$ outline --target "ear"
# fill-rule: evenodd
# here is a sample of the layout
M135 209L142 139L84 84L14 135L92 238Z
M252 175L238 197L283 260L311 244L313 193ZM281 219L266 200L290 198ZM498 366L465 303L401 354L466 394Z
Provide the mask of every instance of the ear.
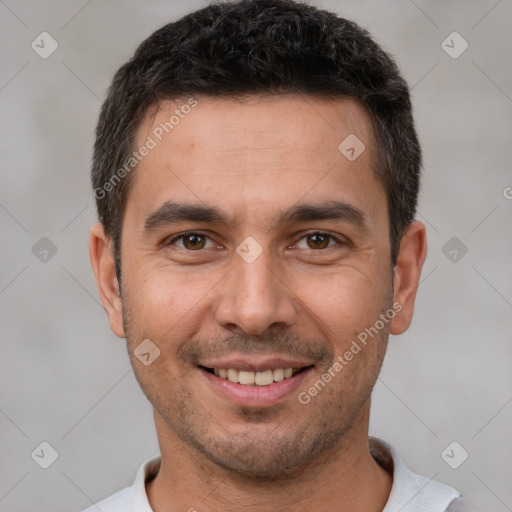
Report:
M411 323L413 315L415 300L422 268L426 257L427 252L426 229L424 224L419 221L414 221L409 226L402 238L396 264L393 281L394 284L393 293L394 298L393 303L398 303L403 307L390 322L390 334L401 334L407 330Z
M119 285L115 270L115 263L110 246L110 240L104 229L103 224L99 223L91 227L90 238L90 258L98 289L101 301L109 319L110 327L113 333L124 339L125 335L122 318L122 301L119 290Z

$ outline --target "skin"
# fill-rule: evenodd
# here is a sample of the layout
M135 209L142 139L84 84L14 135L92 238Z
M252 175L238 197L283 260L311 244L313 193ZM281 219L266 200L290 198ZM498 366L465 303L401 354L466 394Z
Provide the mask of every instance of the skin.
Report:
M389 222L385 192L373 169L376 151L368 113L352 99L323 100L293 96L228 99L197 98L199 104L138 164L125 210L122 239L122 298L119 293L110 241L99 223L91 229L90 256L100 295L114 333L126 340L135 375L154 408L154 416L163 462L157 477L146 486L150 504L156 512L196 509L200 511L236 510L261 511L321 510L326 511L381 511L389 495L393 478L370 456L368 441L370 396L386 351L388 334L400 334L409 327L426 248L425 225L414 220L403 237L395 270L390 261ZM237 353L254 359L270 353L315 361L296 391L268 407L242 407L221 396L196 363L203 357ZM168 200L219 207L236 223L182 222L144 232L145 219L162 204ZM402 309L306 406L298 401L297 393L309 389L349 347L358 334L372 325L396 302ZM323 204L332 200L344 201L365 213L364 227L346 219L277 223L280 212L299 203ZM167 120L182 103L160 103L158 111L149 112L138 131L135 147L140 147L156 126ZM367 149L352 163L337 148L350 133L365 143ZM142 365L133 352L144 339L151 339L161 353L149 366ZM251 235L263 251L251 264L236 254L237 245ZM191 230L207 237L185 241L175 237ZM335 238L311 237L317 231Z

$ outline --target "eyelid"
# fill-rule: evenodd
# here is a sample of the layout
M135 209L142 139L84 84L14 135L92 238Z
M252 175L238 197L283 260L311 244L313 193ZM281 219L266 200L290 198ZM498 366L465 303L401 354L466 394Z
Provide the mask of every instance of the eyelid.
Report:
M310 231L303 233L297 241L287 248L294 248L298 243L300 241L308 236L316 234L329 237L338 243L334 245L347 245L349 242L345 239L334 235L329 232L318 230L310 230ZM163 243L164 246L172 245L176 245L175 242L181 240L190 235L201 235L215 244L211 237L205 232L197 230L186 231L175 236L166 238ZM309 248L305 250L315 252L320 252L332 247L334 246L331 245L323 249L313 249ZM188 252L200 252L206 249L205 248L194 251L183 247L178 247ZM220 244L216 244L218 248Z
M313 249L309 248L305 250L313 252L321 252L334 246L335 245L348 245L348 241L342 237L339 237L329 232L318 230L311 230L302 234L301 238L299 238L297 242L293 243L290 247L295 247L298 243L300 241L308 236L317 234L328 237L333 240L337 242L337 243L333 245L329 245L329 246L323 249Z
M198 235L202 236L218 246L220 244L216 244L209 235L201 231L195 230L190 231L184 232L172 237L167 237L163 242L162 246L176 245L175 242L181 240L190 235ZM196 250L196 251L184 248L185 247L178 247L178 248L191 253L194 252L200 252L206 248Z

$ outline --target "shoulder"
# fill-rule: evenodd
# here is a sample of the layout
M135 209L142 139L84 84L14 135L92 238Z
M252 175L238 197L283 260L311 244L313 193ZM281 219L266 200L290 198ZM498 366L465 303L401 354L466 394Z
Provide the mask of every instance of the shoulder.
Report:
M156 456L145 461L140 467L135 478L133 485L125 488L94 504L82 512L98 512L99 509L102 512L152 512L147 496L145 486L146 482L155 477L159 470L161 461L160 456Z
M453 488L440 482L419 475L410 470L393 447L381 439L370 437L370 451L374 459L393 476L392 488L386 505L383 512L413 512L419 510L423 512L463 512L468 509L450 508L452 502L456 506L458 499L462 497L460 492Z

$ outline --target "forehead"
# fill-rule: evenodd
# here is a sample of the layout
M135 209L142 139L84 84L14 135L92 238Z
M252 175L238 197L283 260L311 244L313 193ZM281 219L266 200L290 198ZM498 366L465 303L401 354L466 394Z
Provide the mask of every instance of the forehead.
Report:
M136 167L128 200L142 215L165 201L187 199L196 203L220 202L230 206L239 219L244 215L254 214L247 205L254 203L289 207L306 195L328 200L349 199L364 208L375 211L381 206L372 194L381 200L384 193L373 169L376 151L369 113L357 102L350 99L327 100L303 96L258 96L239 99L229 98L186 98L162 103L147 113L136 134L135 148L143 147L150 138L152 148ZM272 208L266 208L262 216L273 216Z
M370 114L356 99L342 98L329 100L303 95L262 95L237 98L227 97L201 97L197 98L185 97L171 101L163 101L149 109L136 133L136 146L142 145L147 136L152 136L158 145L176 146L180 145L182 150L192 147L203 148L216 147L220 139L224 149L251 149L249 145L264 141L269 150L278 147L283 141L290 142L289 137L297 141L296 152L333 150L332 142L353 133L361 138L367 146L374 146Z

